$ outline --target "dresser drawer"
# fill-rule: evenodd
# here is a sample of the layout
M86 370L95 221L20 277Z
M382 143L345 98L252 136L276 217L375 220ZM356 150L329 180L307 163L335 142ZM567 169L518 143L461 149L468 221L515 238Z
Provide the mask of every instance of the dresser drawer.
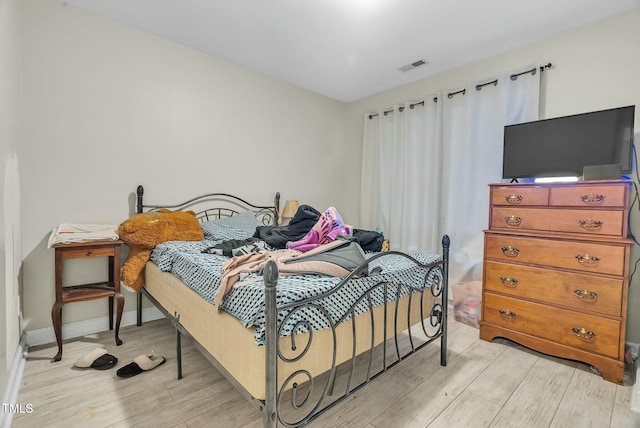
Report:
M583 186L561 186L550 188L550 205L555 206L590 206L613 207L624 207L628 198L626 190L627 186L615 185L597 185L590 186L587 185Z
M574 233L618 237L622 237L625 230L623 210L596 210L533 208L499 207L493 207L491 213L490 228L495 229L525 230Z
M530 186L532 187L507 186L503 187L493 187L491 190L491 205L524 206L540 205L545 206L548 204L548 195L549 189L544 187Z
M552 238L535 238L493 234L487 233L485 237L485 257L489 259L500 260L508 262L531 264L571 269L579 271L624 276L626 246L613 244L551 239Z
M623 278L618 279L606 277L511 264L498 262L486 261L484 274L485 282L485 290L562 306L614 316L621 316Z
M486 322L523 333L609 356L619 359L620 337L620 321L548 306L489 293L484 293L482 319Z

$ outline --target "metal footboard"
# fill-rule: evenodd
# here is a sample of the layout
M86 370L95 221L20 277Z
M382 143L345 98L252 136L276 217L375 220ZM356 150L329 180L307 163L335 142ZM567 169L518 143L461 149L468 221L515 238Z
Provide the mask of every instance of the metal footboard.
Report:
M305 425L415 352L437 339L441 340L440 364L446 367L447 353L447 305L449 246L449 237L445 235L442 240L443 252L441 261L425 265L405 254L396 252L381 253L371 259L394 254L407 258L424 270L424 281L437 269L439 280L429 287L419 284L381 282L370 288L338 319L333 319L320 303L329 293L299 302L276 307L276 287L278 279L278 271L274 262L269 262L264 272L265 287L266 335L266 397L263 410L264 427L286 426L296 427ZM287 346L287 351L281 348L283 341L279 340L283 326L301 311L323 317L329 322L332 333L333 349L331 367L328 372L316 377L303 368L294 370L284 381L278 381L278 372L289 364L296 364L305 356L313 344L313 328L309 322L297 321ZM337 346L336 327L344 323L351 323L351 358L337 365ZM375 339L380 333L373 317L374 301L376 296L383 299L382 341L378 344ZM360 333L356 326L356 310L363 307L371 314L368 331ZM408 301L406 319L399 317L401 297ZM355 345L363 340L368 341L370 347L364 352L357 352ZM424 308L424 293L430 292L434 301L430 308ZM420 324L412 326L410 320L415 318L416 305L420 313ZM296 341L297 330L306 332L304 342ZM349 276L335 288L330 293L348 284ZM416 297L420 299L419 304L411 303ZM388 331L391 324L393 331Z

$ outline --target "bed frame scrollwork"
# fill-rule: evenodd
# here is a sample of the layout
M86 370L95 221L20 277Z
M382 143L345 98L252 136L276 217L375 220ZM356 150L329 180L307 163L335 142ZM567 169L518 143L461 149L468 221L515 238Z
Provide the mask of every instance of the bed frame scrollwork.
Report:
M447 315L446 310L447 282L449 239L445 234L443 238L443 260L430 265L425 265L403 253L391 251L370 257L369 262L381 257L393 255L404 257L425 269L425 282L434 270L440 270L442 280L428 288L408 284L381 282L371 287L364 293L338 318L334 319L320 303L325 297L348 285L353 273L328 292L310 299L276 307L276 289L278 273L275 262L269 262L264 273L266 292L266 347L267 397L263 411L264 427L270 427L278 424L288 427L303 426L320 415L423 347L437 339L441 338L440 365L446 366ZM296 370L278 385L278 367L297 362L309 351L313 341L313 329L309 323L302 321L298 322L309 333L305 344L296 343L296 335L292 333L289 341L278 341L282 328L296 313L311 309L321 315L330 325L334 350L330 371L323 376L315 378L303 369ZM356 306L364 304L370 314L373 310L373 296L377 291L383 295L384 305L383 337L389 337L388 326L390 321L393 326L392 339L386 340L377 348L374 343L376 325L372 316L367 339L372 344L364 354L357 355L355 346L359 332L356 327ZM415 332L410 323L411 313L407 312L405 321L399 318L399 300L402 295L409 295L407 306L411 309L413 295L421 296L417 299L422 302L422 293L430 293L435 298L441 298L430 308L419 305L421 323ZM336 364L337 326L343 323L351 323L352 357L340 366ZM356 381L357 364L364 364L366 368L360 380ZM286 356L282 348L283 343L287 343L290 351L298 351L294 357ZM342 389L336 393L339 371L343 371ZM282 321L277 321L277 314L288 313ZM379 355L378 368L374 367L377 351ZM420 344L415 333L421 333ZM404 338L405 348L400 346Z
M263 206L250 203L243 199L236 196L225 193L209 193L198 196L177 204L163 205L147 205L143 203L144 189L143 185L139 185L136 190L136 213L151 212L163 209L168 209L174 211L194 210L199 223L233 216L247 210L253 211L259 223L266 225L277 224L280 213L280 192L275 193L273 206ZM142 292L137 292L137 326L142 326Z
M269 262L263 272L265 287L265 399L254 399L194 340L195 344L241 393L257 405L262 414L264 427L299 427L307 424L430 343L440 339L440 366L447 366L447 303L449 252L450 243L448 235L442 237L442 254L438 261L426 265L406 254L394 251L379 253L369 258L368 263L383 257L400 257L415 266L423 283L380 281L371 286L348 307L338 314L328 311L323 304L328 296L344 287L348 287L354 273L341 281L329 291L314 297L278 306L276 300L278 270L275 262ZM233 204L238 203L275 223L279 213L279 193L273 207L256 206L230 195L220 193L205 195L177 205L143 205L142 200L143 188L138 186L138 212L163 208L174 209L188 209L204 199L213 200L231 198ZM328 326L328 343L334 348L328 354L327 370L321 374L311 374L303 365L320 331L314 330L313 323L306 321L310 317L322 318ZM169 314L143 289L146 295L172 322L177 330L178 377L182 377L180 334L191 335L181 326L178 314ZM218 218L229 212L209 207L200 218ZM294 324L289 337L283 337L282 331L285 325ZM138 325L141 325L141 292L138 298Z

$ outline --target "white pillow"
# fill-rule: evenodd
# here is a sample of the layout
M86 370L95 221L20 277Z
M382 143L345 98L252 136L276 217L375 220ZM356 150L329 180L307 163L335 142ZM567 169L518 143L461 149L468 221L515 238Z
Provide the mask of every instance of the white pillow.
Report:
M201 224L205 239L217 241L225 241L234 239L241 240L249 238L253 236L259 224L254 212L250 211L245 211L235 215L207 222Z

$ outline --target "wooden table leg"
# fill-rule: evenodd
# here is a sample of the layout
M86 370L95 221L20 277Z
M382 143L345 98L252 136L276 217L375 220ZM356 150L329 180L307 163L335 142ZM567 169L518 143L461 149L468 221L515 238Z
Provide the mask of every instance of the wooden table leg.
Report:
M53 325L57 343L58 347L58 352L54 357L52 362L57 362L61 360L62 354L62 317L61 319L62 307L63 305L61 301L56 301L53 306L51 312Z
M110 296L108 299L109 323L109 330L113 330L113 323L114 303L114 297Z
M52 320L58 348L58 352L54 357L52 362L57 362L61 360L62 354L62 308L63 304L62 293L62 253L60 249L56 247L55 252L55 292L56 300L51 310Z
M109 280L113 285L115 290L114 275L114 256L108 256L108 270ZM109 330L113 330L113 324L114 302L114 297L110 295L108 304L109 306Z
M115 339L117 346L121 346L122 341L119 337L119 332L124 304L124 297L121 291L121 286L120 257L120 244L114 248L114 256L110 258L110 280L114 287L114 296L116 304L116 316L115 335ZM112 309L110 313L114 313Z
M119 336L119 331L124 304L124 296L118 292L115 296L117 311L116 315L115 336L115 340L118 347L123 343Z

